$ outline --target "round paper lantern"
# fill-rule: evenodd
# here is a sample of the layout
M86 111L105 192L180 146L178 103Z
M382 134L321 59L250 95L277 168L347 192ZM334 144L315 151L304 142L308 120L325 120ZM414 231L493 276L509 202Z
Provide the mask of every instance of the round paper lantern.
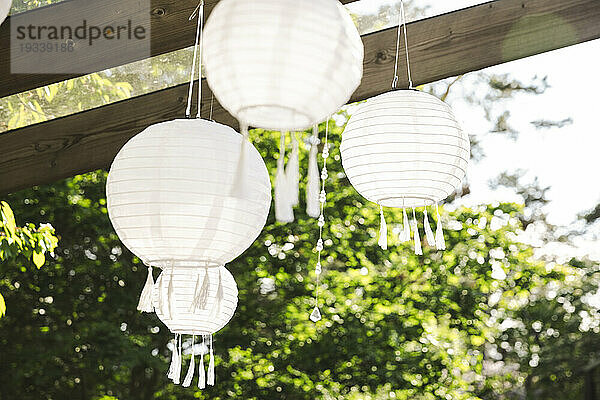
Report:
M0 0L0 26L4 21L5 19L8 15L11 8L12 2L12 0Z
M446 198L459 187L465 175L470 155L469 135L462 131L449 106L432 95L417 90L397 90L380 95L370 99L353 113L342 135L341 152L343 167L352 185L365 198L384 207L407 208L433 205Z
M321 121L344 105L358 86L362 78L364 50L360 36L349 14L337 0L221 0L215 7L207 21L204 38L204 51L205 69L208 83L221 104L243 124L273 130L301 130Z
M238 298L238 290L234 279L230 272L224 267L218 268L167 268L163 270L155 285L153 293L153 303L157 316L169 329L173 333L192 335L208 335L216 333L224 327L233 316L237 306Z
M238 303L238 291L236 283L232 275L225 267L215 268L197 268L171 267L163 270L152 290L152 303L158 317L175 335L175 339L172 345L172 357L168 377L176 384L180 384L184 354L182 350L182 335L192 335L191 356L183 384L184 388L190 386L195 374L195 338L200 337L205 350L200 351L198 387L202 389L207 385L212 386L215 382L215 364L212 335L220 330L230 321L234 314ZM210 359L207 370L204 366L205 354Z
M106 185L109 216L121 242L146 264L163 268L170 264L176 267L218 267L236 258L252 244L266 223L271 201L271 187L268 171L258 151L238 133L227 126L202 119L185 119L156 124L134 137L120 150L111 167ZM246 189L240 194L234 194L240 175Z

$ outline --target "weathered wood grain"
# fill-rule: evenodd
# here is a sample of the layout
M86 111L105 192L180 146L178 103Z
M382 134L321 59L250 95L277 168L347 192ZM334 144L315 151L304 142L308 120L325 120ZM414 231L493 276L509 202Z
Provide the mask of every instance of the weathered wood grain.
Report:
M488 3L408 24L408 32L414 84L426 83L594 39L600 37L600 0L497 0ZM127 140L151 124L183 116L186 85L181 85L74 115L0 134L0 194L53 181L95 169L108 167L119 149ZM351 101L362 100L389 90L393 73L396 32L394 28L363 36L366 54L364 79ZM237 127L236 121L215 102L214 117L216 121ZM210 92L204 81L203 116L207 116ZM405 75L401 73L399 86L407 86ZM400 72L406 69L401 58ZM587 60L572 60L579 63Z

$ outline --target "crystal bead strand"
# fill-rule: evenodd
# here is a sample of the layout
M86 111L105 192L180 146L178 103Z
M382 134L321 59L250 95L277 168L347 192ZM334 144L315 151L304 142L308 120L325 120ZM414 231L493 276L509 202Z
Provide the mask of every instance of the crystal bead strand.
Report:
M315 267L316 282L315 297L315 306L310 316L310 320L316 323L317 322L322 319L321 313L319 309L320 280L320 276L322 272L321 257L324 246L323 237L323 229L325 224L324 211L327 196L325 188L326 181L328 178L327 161L329 157L328 132L329 126L329 119L327 119L326 125L324 146L322 154L323 166L321 173L321 183L322 181L321 191L319 196L320 208L320 214L318 218L319 234L319 238L316 245L316 250L318 254L317 259L317 263Z

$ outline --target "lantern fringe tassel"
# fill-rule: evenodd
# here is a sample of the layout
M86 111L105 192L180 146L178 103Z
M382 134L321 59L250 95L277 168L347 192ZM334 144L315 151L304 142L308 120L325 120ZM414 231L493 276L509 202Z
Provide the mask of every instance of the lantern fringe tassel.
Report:
M379 239L378 243L380 247L384 250L388 250L387 226L383 212L383 208L380 204L380 226Z
M152 271L152 266L148 266L148 274L146 282L144 287L141 293L137 308L138 311L149 313L154 311L154 308L152 304L153 297L154 291L154 283Z
M282 131L280 142L280 155L277 164L277 173L275 183L275 214L277 222L285 223L289 223L294 221L293 207L289 198L289 192L286 174L285 173L285 135Z
M176 362L177 352L177 344L176 346L177 340L177 334L175 334L175 339L172 343L173 347L171 350L171 361L167 375L168 378L172 380L173 379Z
M410 229L409 220L405 209L403 209L403 228L401 232L400 233L399 238L400 242L406 242L410 240Z
M199 310L206 310L208 298L210 282L208 268L205 268L205 275L201 285L200 281L201 279L201 274L199 271L195 291L195 296L193 302L191 303L189 311L194 313Z
M234 183L231 189L231 195L232 197L244 199L249 197L247 193L252 189L248 187L247 180L243 178L247 172L246 164L248 147L249 142L248 139L248 127L245 125L241 126L242 139L240 147L240 154L237 167L236 175L234 179Z
M313 128L313 134L310 139L310 148L308 166L308 180L306 190L306 211L309 216L313 218L318 218L320 215L320 204L319 199L320 187L320 183L318 163L318 146L319 142L318 135L318 127L316 124Z
M182 385L184 387L189 387L191 384L194 375L195 367L195 356L194 352L195 340L195 334L192 339L191 352L192 352L187 374L186 375L184 381Z
M436 246L438 250L445 250L446 248L442 224L442 221L440 217L438 206L436 205L437 222L436 235Z
M437 245L434 234L430 225L428 217L427 209L425 207L424 214L424 230L428 245L432 247L436 247Z
M415 254L417 255L421 255L423 254L422 249L417 220L416 218L415 209L413 208L413 220L414 228L413 226L414 232L414 238Z
M168 307L169 315L172 319L173 315L173 303L172 299L173 291L173 277L174 275L173 270L173 266L171 266L171 272L168 287L167 297L168 299Z
M213 340L212 335L210 335L209 340L210 354L210 358L207 375L207 385L214 386L215 382L215 367L213 349Z
M221 307L224 296L224 292L222 282L220 270L219 271L219 278L218 287L215 300L215 304L212 311L211 315L215 318L219 315L221 311Z
M200 362L199 367L199 371L198 388L203 390L206 386L206 373L204 365L204 348L206 347L205 342L205 338L203 334L202 337L202 349Z
M299 203L299 181L300 177L299 172L299 147L297 138L295 132L290 132L292 148L287 165L285 169L285 174L288 186L288 198L291 207L297 206Z
M180 379L182 363L181 340L181 334L175 334L175 338L173 347L172 352L172 357L170 366L168 374L168 378L172 380L174 384L180 384Z
M213 340L212 335L208 335L202 334L202 349L200 353L200 358L198 368L198 389L204 389L208 386L214 386L215 382L215 362L213 348ZM182 367L183 356L182 349L182 334L175 334L175 338L172 342L172 356L169 371L167 376L175 385L180 384L180 378ZM192 335L191 356L187 372L183 381L182 386L187 387L191 386L194 376L196 367L195 358L195 335ZM205 354L210 358L207 370L204 363Z

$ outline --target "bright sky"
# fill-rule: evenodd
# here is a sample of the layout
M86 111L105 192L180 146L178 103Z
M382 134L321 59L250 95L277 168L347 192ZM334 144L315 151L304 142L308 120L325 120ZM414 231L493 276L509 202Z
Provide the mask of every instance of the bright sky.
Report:
M600 110L597 97L600 92L600 81L597 76L600 66L600 40L582 44L489 68L485 72L499 74L508 74L526 83L536 76L542 77L547 76L551 87L542 95L521 95L508 103L511 114L510 124L521 134L515 142L497 135L480 135L487 157L480 163L471 166L469 176L472 193L467 200L477 203L515 199L509 192L490 191L487 181L503 171L521 168L529 170L531 177L538 176L543 186L552 186L549 196L552 201L546 210L552 223L563 225L573 222L577 213L595 206L600 200L600 126L595 119ZM461 101L458 95L451 100L457 116L468 132L478 134L486 132L489 125L483 119L482 112ZM480 0L427 0L418 3L431 6L426 15L435 15L485 2ZM352 11L359 13L375 13L381 5L397 3L389 0L363 0L351 6ZM561 120L571 117L574 124L565 127L540 130L531 125L531 121L542 119L549 120Z

